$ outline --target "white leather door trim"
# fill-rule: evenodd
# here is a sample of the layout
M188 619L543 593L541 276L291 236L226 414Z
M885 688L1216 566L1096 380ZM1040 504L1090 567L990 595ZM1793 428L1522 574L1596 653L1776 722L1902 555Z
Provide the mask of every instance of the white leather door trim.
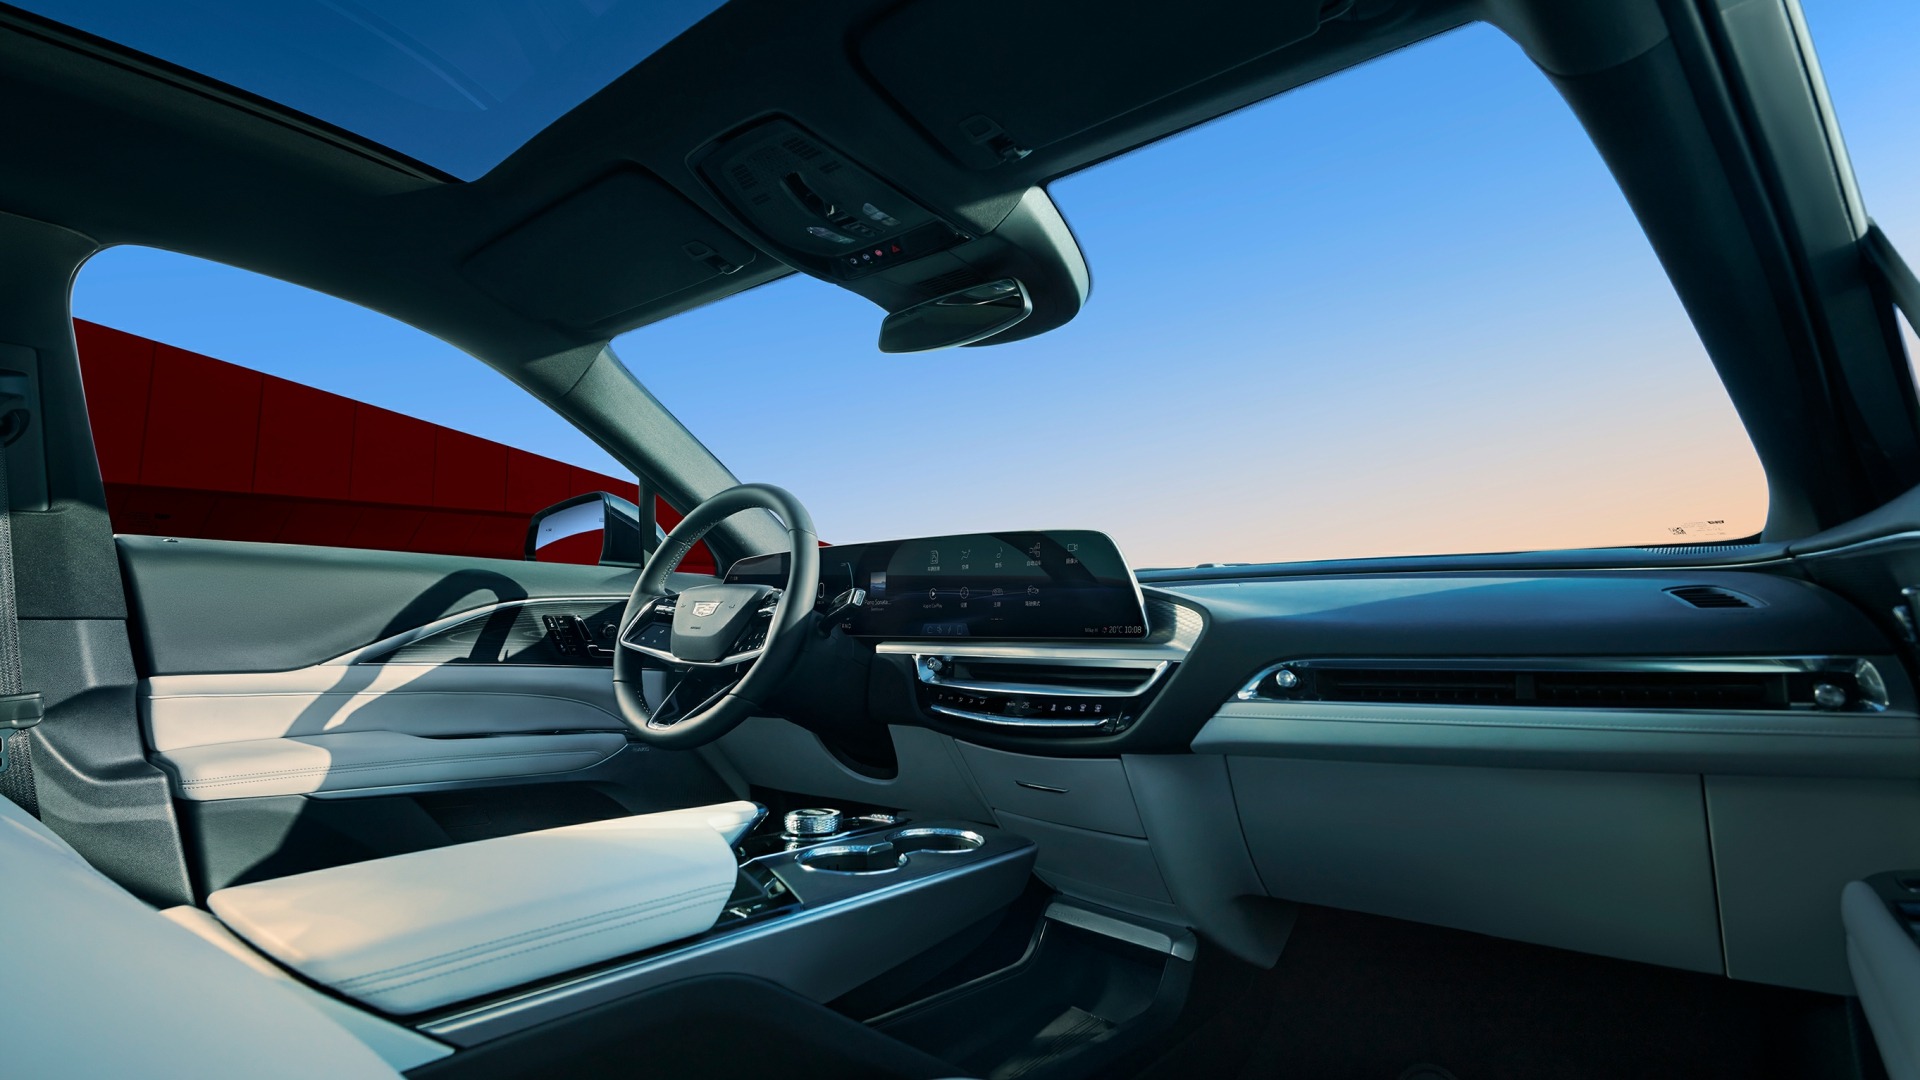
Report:
M193 801L308 793L422 783L515 777L569 772L595 765L625 748L625 735L612 732L598 732L432 739L391 731L352 731L323 735L220 743L175 749L157 755L157 760L174 775L176 793Z
M163 676L142 680L142 702L151 746L159 752L215 743L356 731L394 731L423 736L623 729L614 701L610 671L604 668L450 664L436 666L400 665L317 666L280 672Z

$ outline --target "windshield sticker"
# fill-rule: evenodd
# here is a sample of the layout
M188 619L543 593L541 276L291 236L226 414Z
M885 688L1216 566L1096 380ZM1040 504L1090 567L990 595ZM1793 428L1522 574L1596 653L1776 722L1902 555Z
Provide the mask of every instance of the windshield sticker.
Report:
M1728 537L1725 519L1708 520L1687 522L1668 528L1668 533L1675 538L1689 541L1703 539Z

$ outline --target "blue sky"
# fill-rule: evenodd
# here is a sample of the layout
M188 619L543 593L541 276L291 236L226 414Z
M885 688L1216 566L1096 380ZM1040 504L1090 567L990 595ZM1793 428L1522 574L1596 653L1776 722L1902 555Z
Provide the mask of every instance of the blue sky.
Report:
M1091 527L1111 531L1138 565L1660 542L1675 528L1749 534L1765 519L1764 483L1743 432L1642 234L1590 143L1545 79L1495 30L1471 26L1055 183L1051 190L1089 259L1094 294L1076 322L1032 342L900 358L875 350L878 308L813 279L792 278L622 336L615 351L740 477L786 485L808 503L826 538L842 541L1010 527ZM160 252L110 251L89 264L76 287L76 314L593 468L613 467L596 447L493 372L438 341L323 296ZM1920 40L1920 13L1904 3L1810 0L1808 14L1870 207L1895 239L1920 236L1913 104L1920 78L1903 60ZM807 430L765 427L761 418L794 401L816 420Z

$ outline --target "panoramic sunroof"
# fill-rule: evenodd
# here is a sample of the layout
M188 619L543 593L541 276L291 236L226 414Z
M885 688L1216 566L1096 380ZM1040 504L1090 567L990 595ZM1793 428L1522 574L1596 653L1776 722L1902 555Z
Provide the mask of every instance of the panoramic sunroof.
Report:
M280 103L463 179L475 179L503 160L541 130L723 4L724 0L134 0L9 0L24 9Z

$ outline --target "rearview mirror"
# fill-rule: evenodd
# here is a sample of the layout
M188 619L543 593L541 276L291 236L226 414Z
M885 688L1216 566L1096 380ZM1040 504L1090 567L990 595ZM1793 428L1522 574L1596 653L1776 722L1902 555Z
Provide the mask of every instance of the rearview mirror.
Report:
M1008 278L960 290L888 315L883 322L879 337L879 350L885 353L914 353L967 345L992 337L1021 322L1032 313L1032 303L1020 281Z
M590 551L573 552L554 547L576 536L590 543L585 534L600 532L599 565L639 566L645 559L644 539L652 524L650 515L644 516L635 504L604 491L595 491L573 497L543 509L532 516L525 543L524 556L529 562L538 559L543 550L548 552L548 561L583 561ZM556 552L565 552L559 559L553 557Z

